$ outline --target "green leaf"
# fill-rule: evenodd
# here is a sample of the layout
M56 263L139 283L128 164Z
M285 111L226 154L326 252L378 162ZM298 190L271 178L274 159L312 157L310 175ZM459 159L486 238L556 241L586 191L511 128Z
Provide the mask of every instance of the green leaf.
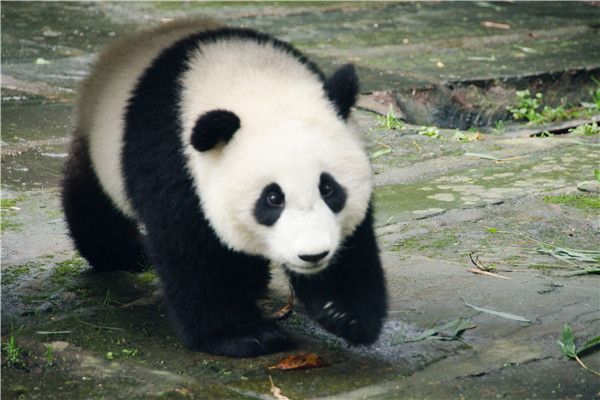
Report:
M600 182L600 169L595 169L594 171L594 175L597 181Z
M495 233L497 232L497 228L491 227L489 228L487 228L487 232L491 233Z
M579 355L582 353L586 352L598 346L600 346L600 336L598 336L591 339L586 342L578 349L577 348L576 354Z
M571 327L567 323L563 327L561 340L558 341L558 344L562 351L565 356L569 358L575 358L576 354L575 348L574 335Z
M420 129L417 133L421 135L433 138L438 138L440 137L439 130L438 128L434 126L429 126L431 127L424 127Z
M461 335L465 330L472 329L476 327L476 325L472 324L469 319L461 319L463 318L459 319L459 323L454 327L453 336L457 337Z
M372 154L371 152L370 158L373 159L377 158L384 155L391 153L392 150L391 147L387 147L374 151Z
M463 154L468 157L473 157L491 160L497 161L501 161L502 159L497 157L486 154L480 153L472 153L468 152L468 153Z
M555 246L547 244L542 244L537 249L538 253L547 254L563 261L570 263L580 262L585 263L596 263L600 262L600 251L576 249Z
M444 340L455 340L459 338L465 330L476 328L476 325L472 324L469 319L462 318L458 318L426 330L417 336L407 338L403 332L395 336L392 340L393 345L401 343L408 343L420 341L427 339Z
M531 320L524 318L524 317L508 313L487 309L475 306L465 302L465 305L476 310L501 317L504 318L521 322L526 323L531 323Z

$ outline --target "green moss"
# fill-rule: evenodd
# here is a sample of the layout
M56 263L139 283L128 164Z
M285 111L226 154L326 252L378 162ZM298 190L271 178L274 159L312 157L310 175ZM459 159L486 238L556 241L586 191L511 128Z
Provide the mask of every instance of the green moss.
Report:
M0 207L2 210L17 206L16 205L18 200L16 199L0 199Z
M22 295L19 297L22 303L26 305L30 305L37 304L45 302L48 298L50 294L48 293L43 293L41 294L37 293L39 294L26 295Z
M58 285L64 285L79 275L86 264L82 258L73 258L57 263L53 270L52 274L50 278L51 283Z
M8 220L6 215L3 215L1 219L0 220L0 231L21 231L23 227L24 226L20 223L14 222L9 219Z
M392 251L399 251L403 249L428 250L440 250L456 244L459 240L454 232L441 232L436 237L436 233L411 237L400 241L392 248Z
M23 196L18 198L6 199L0 199L0 231L20 231L23 226L21 223L15 222L10 218L16 215L16 211L14 208L19 201L23 200Z
M593 209L597 210L600 209L600 197L581 194L572 194L574 195L564 194L566 195L546 196L544 198L544 202L550 204L564 204L572 206L581 209Z
M29 273L33 268L39 268L42 264L37 263L33 262L27 262L27 263L15 266L8 267L2 272L1 279L1 284L4 285L13 284L22 276Z

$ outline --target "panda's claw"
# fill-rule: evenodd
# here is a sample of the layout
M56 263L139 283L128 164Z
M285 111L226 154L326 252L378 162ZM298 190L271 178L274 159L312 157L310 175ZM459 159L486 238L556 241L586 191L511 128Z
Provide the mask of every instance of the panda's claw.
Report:
M206 341L200 346L199 350L212 354L234 357L251 357L278 352L291 348L293 344L290 338L280 329L273 326L261 327L251 332L245 332L211 341Z
M371 344L376 340L379 334L381 326L381 320L370 316L368 312L362 312L359 310L338 309L338 304L334 307L332 302L327 302L326 307L322 307L320 312L316 313L315 318L323 327L332 333L341 337L353 344Z

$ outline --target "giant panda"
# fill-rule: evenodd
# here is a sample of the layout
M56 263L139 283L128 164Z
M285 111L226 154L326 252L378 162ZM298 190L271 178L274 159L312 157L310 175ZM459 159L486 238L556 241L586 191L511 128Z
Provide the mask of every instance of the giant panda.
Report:
M168 23L126 38L105 49L82 85L77 105L76 126L62 184L62 202L70 234L81 255L98 271L121 269L135 271L152 264L160 278L169 315L179 340L189 349L220 355L244 357L282 351L294 344L288 333L260 312L257 301L265 294L270 277L269 263L282 265L297 297L320 326L354 344L370 344L378 338L386 312L386 286L374 233L371 202L372 184L370 164L350 114L358 93L358 78L352 65L344 65L327 78L313 62L287 43L249 29L228 28L208 19L192 19Z

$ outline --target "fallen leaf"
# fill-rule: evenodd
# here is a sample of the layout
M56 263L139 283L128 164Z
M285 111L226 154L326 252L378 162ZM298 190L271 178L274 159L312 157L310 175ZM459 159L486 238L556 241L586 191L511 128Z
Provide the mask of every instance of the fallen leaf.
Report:
M271 385L270 392L272 393L276 400L290 400L287 396L283 395L281 390L279 387L275 386L271 376L269 374L269 377Z
M516 315L508 313L487 309L475 306L465 302L464 304L468 307L475 309L475 310L498 316L504 318L513 320L525 323L531 323L532 321L521 316Z
M284 319L290 315L293 309L294 301L293 291L289 296L288 299L287 303L282 307L272 313L271 316L272 318L282 320L280 319Z
M391 147L387 146L388 147L380 148L380 149L373 152L370 156L371 159L374 159L387 154L391 153L392 150Z
M472 324L469 319L459 318L426 330L422 333L413 337L406 337L402 334L393 338L392 345L403 343L408 343L425 340L425 339L446 340L460 340L460 337L465 330L476 328L476 325Z
M468 157L472 157L486 159L496 161L501 161L502 159L497 157L486 154L480 153L472 153L468 152L464 154L464 155Z
M301 354L289 356L279 361L279 363L273 366L269 367L269 369L289 370L304 369L323 367L329 365L320 356L314 353L304 353L306 354Z

